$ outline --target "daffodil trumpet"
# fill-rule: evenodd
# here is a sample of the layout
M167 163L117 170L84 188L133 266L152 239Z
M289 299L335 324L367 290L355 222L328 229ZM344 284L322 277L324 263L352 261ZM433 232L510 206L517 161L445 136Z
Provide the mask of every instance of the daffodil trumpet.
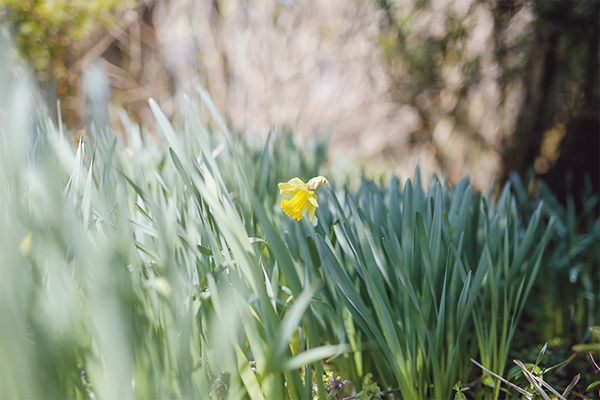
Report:
M299 221L300 221L308 211L309 220L313 222L315 211L319 207L315 191L320 184L327 182L326 177L318 176L309 180L306 184L300 179L296 177L287 182L279 183L280 194L286 198L281 202L281 207L285 214Z

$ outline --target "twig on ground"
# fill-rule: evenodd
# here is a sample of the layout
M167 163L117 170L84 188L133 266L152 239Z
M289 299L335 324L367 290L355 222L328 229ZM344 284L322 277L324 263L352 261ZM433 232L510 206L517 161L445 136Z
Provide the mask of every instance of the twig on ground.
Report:
M533 387L541 394L544 399L545 400L551 400L550 398L545 392L537 383L534 375L528 371L521 361L517 360L513 360L514 363L522 370L523 374Z
M489 373L493 376L499 379L503 382L509 386L513 388L530 399L532 399L534 395L513 384L507 380L491 371L484 367L472 358L471 361L482 369Z

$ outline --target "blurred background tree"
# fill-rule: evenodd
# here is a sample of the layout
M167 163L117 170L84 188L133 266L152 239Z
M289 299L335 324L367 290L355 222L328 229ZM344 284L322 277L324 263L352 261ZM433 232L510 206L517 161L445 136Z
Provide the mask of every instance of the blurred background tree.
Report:
M599 152L598 47L600 2L534 2L518 0L474 1L454 2L443 13L436 9L440 2L417 1L409 8L405 2L382 0L378 4L385 12L381 41L394 84L394 97L417 108L425 124L411 136L413 144L423 143L434 146L437 161L441 170L448 171L461 159L474 159L471 163L491 162L490 158L501 157L500 182L505 182L510 171L516 171L523 177L533 165L537 174L546 179L565 205L568 173L572 176L572 190L578 194L583 187L585 173L591 174L594 189L598 191ZM444 130L469 142L462 152L445 140L450 133L442 134ZM427 26L422 22L424 15L438 15Z
M507 91L519 92L517 88L510 87L503 90L498 74L498 64L494 56L494 38L492 10L489 3L476 1L440 2L417 1L411 2L381 0L378 5L386 12L381 27L380 42L386 57L388 73L392 81L392 97L396 102L407 104L416 109L422 122L420 128L410 133L409 146L428 153L437 170L447 172L451 181L457 181L465 170L473 171L477 183L483 180L478 174L487 175L487 181L501 169L501 138L509 135L513 127L514 109L518 107L520 97L518 93L508 95ZM528 14L521 17L522 22L513 28L515 49L526 34L527 23L532 17Z
M145 114L148 97L153 96L164 101L170 96L171 88L164 68L157 67L157 59L152 53L157 51L152 23L152 1L122 0L0 0L0 18L9 23L21 57L32 64L35 70L35 75L50 110L50 116L56 120L56 101L60 99L63 120L75 136L89 123L89 111L86 107L86 94L82 79L86 69L93 64L95 68L101 68L107 73L112 91L111 96L117 106L124 106L139 120L150 117L149 112Z
M571 190L578 196L584 187L585 175L589 173L594 190L598 193L600 165L599 151L600 147L599 52L600 23L598 17L600 10L600 2L533 2L533 8L536 18L534 23L526 67L524 73L526 98L519 114L517 125L512 135L504 144L503 157L504 161L503 180L510 170L515 170L523 176L533 164L536 173L544 178L562 203L566 205L566 193ZM514 11L525 6L522 1L497 1L494 25L501 31ZM502 66L507 64L508 45L501 43L496 52ZM512 73L509 67L505 67L506 74ZM577 199L577 207L581 209L581 204Z
M117 0L63 1L6 0L1 0L0 5L5 7L9 22L16 26L16 41L22 56L34 66L39 80L44 80L51 76L61 80L68 72L63 62L67 51L72 42L84 39L94 31L100 25L108 29L115 26L115 12L135 4L132 0L122 2Z

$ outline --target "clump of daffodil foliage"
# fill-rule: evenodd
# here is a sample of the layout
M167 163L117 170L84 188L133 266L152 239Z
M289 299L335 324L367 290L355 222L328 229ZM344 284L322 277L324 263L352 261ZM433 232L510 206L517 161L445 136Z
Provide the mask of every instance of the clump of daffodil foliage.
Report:
M156 120L156 140L150 140L122 113L123 133L100 129L92 145L82 140L74 149L64 127L33 116L27 80L9 79L0 72L0 104L7 112L0 112L0 255L0 325L4 327L0 342L0 398L124 398L321 399L350 397L370 400L395 392L405 398L451 398L455 382L486 381L468 392L483 398L499 398L502 383L474 367L471 358L502 377L514 335L519 328L521 312L542 265L542 258L556 222L541 202L525 215L517 206L509 183L498 198L472 190L467 177L453 187L434 178L426 185L418 172L403 184L395 177L384 183L361 177L359 190L344 189L323 178L321 147L298 150L286 136L272 134L261 148L249 148L244 138L231 134L207 92L199 87L196 101L184 99L186 124L173 127L155 101L149 101ZM209 111L215 126L205 126L195 113L198 105ZM306 184L297 177L313 177Z

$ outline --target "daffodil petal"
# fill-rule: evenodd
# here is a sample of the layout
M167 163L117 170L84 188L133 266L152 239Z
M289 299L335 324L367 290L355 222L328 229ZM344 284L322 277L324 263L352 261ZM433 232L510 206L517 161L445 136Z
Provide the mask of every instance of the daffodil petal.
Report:
M308 196L308 200L313 206L317 208L319 207L316 196L314 195L312 196Z
M294 196L297 191L299 190L293 186L286 183L280 183L279 186L281 195L288 199Z
M278 186L281 191L289 191L296 190L298 189L294 186L288 183L284 182L280 183L279 182Z
M309 211L309 220L312 222L314 220L314 216L315 214L316 208L312 207L310 207L308 213Z
M306 184L300 179L296 177L287 182L289 183L288 184L300 190L307 190L306 188Z
M309 203L305 203L302 208L301 213L304 215L308 210L309 212L310 207Z

